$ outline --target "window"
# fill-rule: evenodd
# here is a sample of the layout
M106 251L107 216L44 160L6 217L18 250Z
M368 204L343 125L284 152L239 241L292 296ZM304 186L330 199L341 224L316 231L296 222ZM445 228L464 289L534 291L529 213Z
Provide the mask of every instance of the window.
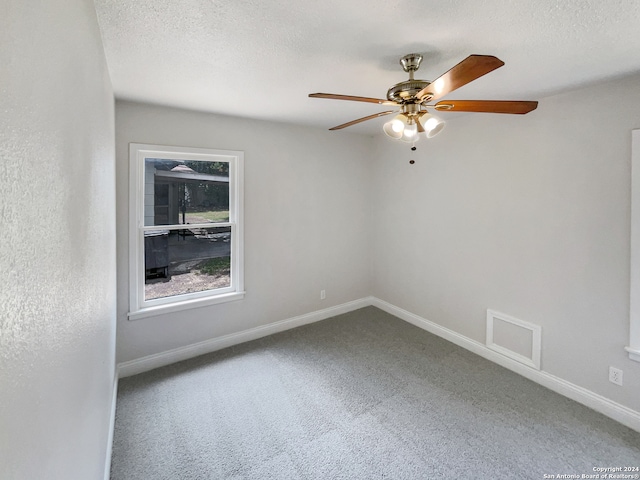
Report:
M632 360L640 361L640 130L632 130L632 159L631 224L631 263L630 268L631 274L630 285L631 289L630 294L630 344L626 348Z
M242 218L243 152L136 144L130 144L130 320L163 313L243 298L243 243Z

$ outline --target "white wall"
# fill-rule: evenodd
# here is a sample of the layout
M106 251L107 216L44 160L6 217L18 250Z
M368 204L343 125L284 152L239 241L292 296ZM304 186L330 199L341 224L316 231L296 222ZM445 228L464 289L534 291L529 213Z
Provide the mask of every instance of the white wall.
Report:
M277 123L242 119L127 102L116 102L118 297L118 362L124 362L289 318L364 297L370 293L369 210L369 191L371 180L369 137ZM127 320L129 283L128 274L128 143L141 143L237 150L245 151L245 300L131 321ZM320 289L326 289L327 299L320 300Z
M629 340L630 130L640 127L640 77L632 77L542 99L538 109L525 117L473 114L453 119L438 137L420 143L414 155L409 148L381 137L376 139L372 196L374 216L382 226L373 238L373 295L484 344L487 307L542 326L542 369L640 412L640 363L630 361L623 349ZM624 387L608 383L608 367L612 365L624 370Z
M0 7L0 214L1 231L0 266L0 476L4 479L97 479L104 475L114 383L115 321L114 103L92 0L58 0L30 2L10 0Z

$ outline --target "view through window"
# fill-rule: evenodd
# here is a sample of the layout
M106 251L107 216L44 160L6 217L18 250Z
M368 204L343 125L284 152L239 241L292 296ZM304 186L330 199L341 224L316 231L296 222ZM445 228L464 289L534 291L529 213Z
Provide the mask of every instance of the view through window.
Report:
M229 287L230 283L231 250L230 245L232 232L230 226L209 227L213 224L229 222L229 164L225 162L185 161L158 159L145 159L145 227L154 226L160 228L144 231L145 267L145 300Z
M132 300L132 311L144 307L238 291L240 271L238 267L240 244L237 237L240 233L237 177L235 173L239 156L221 155L212 151L202 153L202 149L180 149L174 146L167 151L141 148L146 146L132 144L132 175L140 177L132 181L132 192L136 192L138 206L135 222L135 236L132 240L134 265L132 277L138 286Z

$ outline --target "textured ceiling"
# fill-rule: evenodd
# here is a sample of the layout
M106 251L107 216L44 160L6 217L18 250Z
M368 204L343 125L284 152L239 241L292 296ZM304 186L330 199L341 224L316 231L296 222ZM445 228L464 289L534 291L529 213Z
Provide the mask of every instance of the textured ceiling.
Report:
M323 92L384 98L389 86L409 78L397 61L405 53L419 52L425 57L416 78L433 80L470 54L496 55L506 65L449 95L445 98L536 100L548 94L631 73L640 72L640 2L636 0L437 0L272 0L95 0L112 81L117 98L188 108L222 114L328 127L388 109L371 104L308 98L308 93ZM378 134L385 119L377 119L351 127L348 131Z

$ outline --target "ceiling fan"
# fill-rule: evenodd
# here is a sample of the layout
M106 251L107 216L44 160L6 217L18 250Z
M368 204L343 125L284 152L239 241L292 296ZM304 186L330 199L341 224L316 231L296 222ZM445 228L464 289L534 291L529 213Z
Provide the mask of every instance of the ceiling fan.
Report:
M422 133L428 138L435 136L444 128L444 122L428 112L428 108L438 111L498 113L509 114L525 114L537 108L538 101L470 100L456 100L440 101L434 104L427 104L441 98L459 88L504 65L502 61L494 56L486 55L470 55L445 73L432 82L424 80L414 79L414 74L418 70L423 57L415 52L401 57L400 62L405 72L409 73L409 79L394 85L387 90L387 99L320 93L308 94L313 98L323 98L364 102L387 106L399 107L399 110L389 110L364 117L330 128L330 130L339 130L372 119L396 113L395 117L384 125L383 130L390 137L410 143L417 141Z

